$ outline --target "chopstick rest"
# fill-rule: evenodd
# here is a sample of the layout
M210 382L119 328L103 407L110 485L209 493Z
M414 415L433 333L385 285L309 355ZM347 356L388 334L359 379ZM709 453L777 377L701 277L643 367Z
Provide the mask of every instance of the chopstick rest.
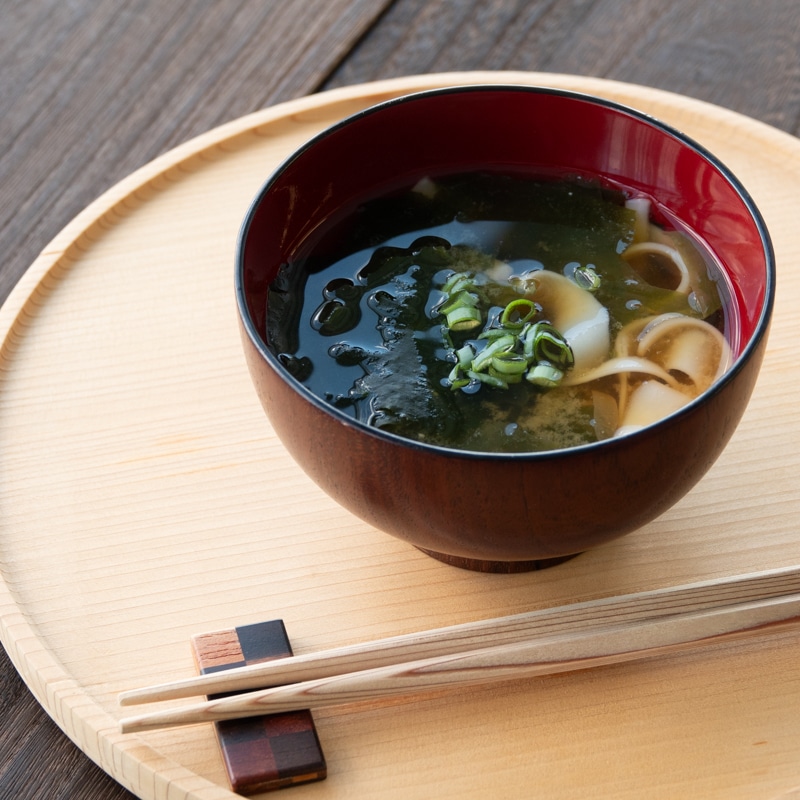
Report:
M311 712L306 709L214 723L218 742L232 790L237 793L247 795L279 789L298 784L322 780L327 776L327 768ZM190 641L199 673L206 674L292 656L292 649L282 620L272 620L198 635ZM234 693L211 695L209 699L229 696Z

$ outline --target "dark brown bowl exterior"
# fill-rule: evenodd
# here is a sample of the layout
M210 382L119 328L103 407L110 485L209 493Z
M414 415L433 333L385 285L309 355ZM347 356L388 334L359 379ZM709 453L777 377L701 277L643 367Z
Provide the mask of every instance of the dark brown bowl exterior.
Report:
M380 435L332 415L315 397L304 396L268 363L247 333L243 332L245 352L257 393L279 438L304 471L337 502L373 526L434 554L481 562L531 562L576 554L630 532L659 516L688 492L714 463L734 432L753 389L763 355L765 339L734 377L679 417L604 444L529 456L494 457L426 447Z
M520 571L568 557L640 528L670 508L699 481L727 445L749 401L763 358L774 297L774 260L768 235L756 208L733 176L709 154L682 135L631 109L574 93L524 87L464 87L418 94L362 113L310 142L273 175L253 204L242 229L237 256L236 287L244 349L256 391L277 434L303 470L337 502L372 525L453 564L490 571ZM370 188L443 165L451 169L460 164L518 165L536 157L546 159L538 165L596 173L668 200L671 209L705 239L725 264L740 322L735 365L709 391L666 419L632 435L560 451L529 454L470 453L420 444L358 424L316 397L288 374L265 341L266 289L283 261L289 260L316 225ZM405 131L426 126L441 108L456 130L465 130L474 118L473 136L450 147L450 138L429 127L429 136L409 137Z

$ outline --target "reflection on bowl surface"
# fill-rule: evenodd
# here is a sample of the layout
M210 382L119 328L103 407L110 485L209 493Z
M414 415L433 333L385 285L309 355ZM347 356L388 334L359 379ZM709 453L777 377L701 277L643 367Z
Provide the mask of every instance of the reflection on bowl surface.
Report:
M547 566L634 530L662 514L696 484L722 452L745 410L762 361L774 296L775 266L767 231L750 197L728 169L696 143L652 118L609 101L569 92L518 86L475 86L429 91L381 104L337 124L301 148L270 176L246 215L237 252L236 287L245 353L256 390L275 431L302 469L339 503L371 524L449 563L476 569L511 572ZM411 394L396 375L425 357L421 391ZM559 409L560 439L539 409L562 408L561 397L574 409L568 423ZM686 358L676 341L700 341L707 358ZM603 224L587 226L574 208L589 209ZM623 297L620 287L631 285L638 294ZM584 238L594 250L571 249ZM516 424L520 407L531 423Z

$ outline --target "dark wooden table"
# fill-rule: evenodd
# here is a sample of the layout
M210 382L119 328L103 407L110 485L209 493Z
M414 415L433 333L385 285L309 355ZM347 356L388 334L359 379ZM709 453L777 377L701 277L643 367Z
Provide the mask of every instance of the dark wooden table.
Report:
M198 133L265 106L320 90L393 76L458 70L524 70L592 75L667 89L727 107L796 135L800 132L800 6L796 0L670 0L327 0L0 0L0 281L2 300L49 240L87 204L134 169ZM130 794L88 760L40 709L4 653L0 650L0 800L131 798Z

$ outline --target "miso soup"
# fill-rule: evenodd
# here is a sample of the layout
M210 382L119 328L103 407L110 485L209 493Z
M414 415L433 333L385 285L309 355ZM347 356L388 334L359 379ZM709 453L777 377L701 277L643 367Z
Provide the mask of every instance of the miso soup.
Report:
M470 451L533 452L577 446L635 431L672 413L707 389L728 367L732 358L726 331L728 289L711 253L652 199L587 180L480 172L420 179L414 186L369 200L312 236L294 262L283 265L269 292L266 335L269 347L300 382L321 398L361 422L416 441Z

